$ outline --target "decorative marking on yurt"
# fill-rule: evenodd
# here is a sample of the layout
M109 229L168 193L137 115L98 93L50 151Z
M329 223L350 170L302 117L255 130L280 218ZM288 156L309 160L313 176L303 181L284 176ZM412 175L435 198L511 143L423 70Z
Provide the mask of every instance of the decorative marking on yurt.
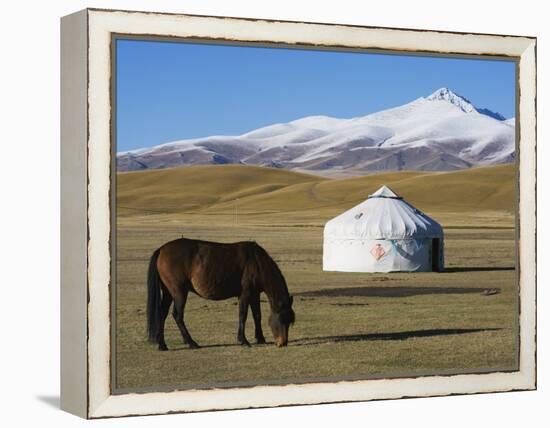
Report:
M356 272L427 271L444 271L444 261L443 231L440 224L407 202L386 186L382 186L365 201L327 222L324 228L323 261L323 270L328 271Z

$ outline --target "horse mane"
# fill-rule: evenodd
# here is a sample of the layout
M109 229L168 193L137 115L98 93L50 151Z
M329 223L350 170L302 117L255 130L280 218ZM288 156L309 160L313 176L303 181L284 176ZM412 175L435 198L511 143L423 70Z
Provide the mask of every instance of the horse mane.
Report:
M290 305L290 297L285 279L280 269L277 264L264 248L255 242L252 242L250 246L250 253L247 261L250 265L253 275L253 280L260 282L263 286L263 289L270 301L272 307L277 310L284 309Z

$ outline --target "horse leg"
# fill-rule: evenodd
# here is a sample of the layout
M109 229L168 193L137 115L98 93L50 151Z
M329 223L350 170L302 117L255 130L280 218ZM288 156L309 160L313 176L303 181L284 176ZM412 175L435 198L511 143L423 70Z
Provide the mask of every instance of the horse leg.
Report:
M257 344L265 344L266 342L265 338L263 334L261 322L261 314L260 297L259 293L255 293L255 295L251 298L250 303L251 308L255 325L255 336Z
M200 347L191 337L185 325L184 320L184 310L188 294L187 290L184 291L175 296L174 299L173 316L176 323L181 332L184 344L188 344L190 348L194 349Z
M247 293L242 293L239 299L239 324L237 338L238 342L242 345L247 346L251 346L245 336L245 326L248 313L249 297Z
M172 302L172 297L166 288L163 287L163 290L161 304L161 310L160 326L158 336L158 349L162 351L168 350L165 340L164 335L165 321L169 311L169 308Z

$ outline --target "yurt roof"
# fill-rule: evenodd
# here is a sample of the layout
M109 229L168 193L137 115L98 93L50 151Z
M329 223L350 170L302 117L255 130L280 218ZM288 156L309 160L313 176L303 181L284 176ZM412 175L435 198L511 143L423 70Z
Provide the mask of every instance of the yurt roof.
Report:
M384 185L374 193L370 195L369 194L369 198L378 197L386 198L403 199L400 197L396 194L388 187Z
M368 199L327 222L324 229L324 238L349 239L402 239L413 238L417 239L428 238L441 238L444 233L439 223L408 203L394 192L388 186L383 186L371 195Z

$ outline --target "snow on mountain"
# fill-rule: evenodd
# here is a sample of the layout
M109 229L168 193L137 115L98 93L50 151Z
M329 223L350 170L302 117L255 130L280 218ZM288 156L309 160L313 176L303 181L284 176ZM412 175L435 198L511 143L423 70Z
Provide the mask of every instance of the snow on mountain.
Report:
M466 113L470 113L477 110L470 101L463 97L453 92L447 88L441 88L425 98L430 101L436 100L439 101L445 101L456 106L461 110Z
M341 119L325 116L310 116L283 124L276 124L251 131L239 136L216 136L172 142L154 147L117 153L117 169L123 171L200 164L218 164L237 163L284 168L328 176L359 175L388 170L418 170L445 171L513 161L515 144L515 119L504 120L502 116L487 109L476 108L470 101L446 88L441 88L429 96L419 98L402 106L351 119Z
M470 101L463 97L453 92L447 88L440 88L432 94L425 99L432 100L443 100L455 105L460 108L463 112L470 113L476 111L480 113L493 118L501 121L506 119L500 113L491 111L491 110L484 108L476 108Z

